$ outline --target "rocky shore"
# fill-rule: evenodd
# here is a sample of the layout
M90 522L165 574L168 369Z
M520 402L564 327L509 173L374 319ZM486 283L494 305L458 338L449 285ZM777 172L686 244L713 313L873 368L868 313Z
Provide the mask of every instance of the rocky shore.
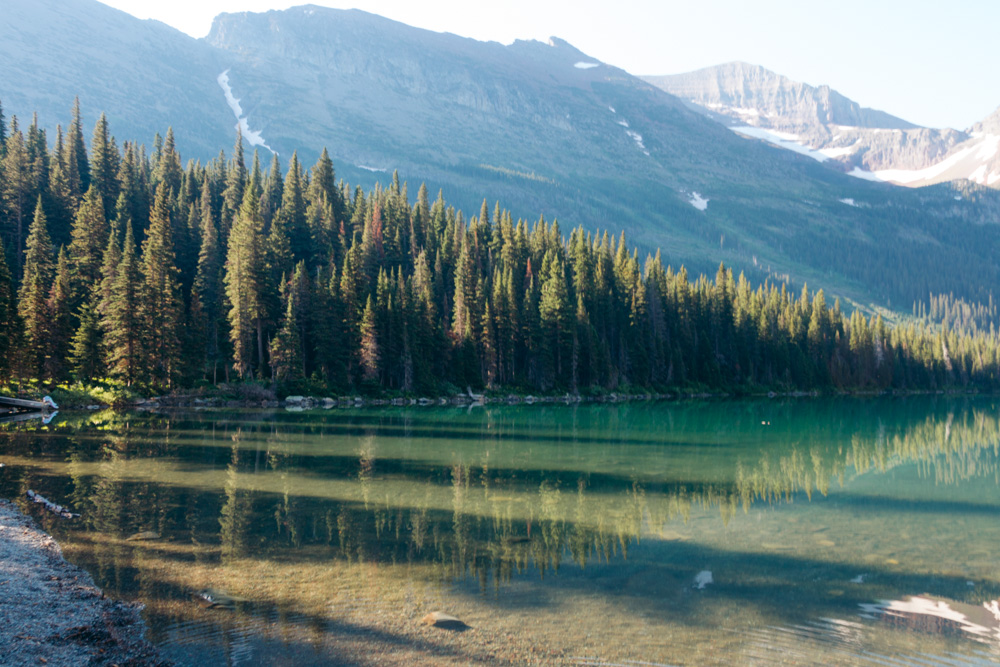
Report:
M0 648L0 664L14 666L28 665L67 666L94 665L150 667L170 664L159 659L155 648L145 639L145 625L139 613L140 607L106 598L86 572L66 561L57 543L11 502L0 499Z

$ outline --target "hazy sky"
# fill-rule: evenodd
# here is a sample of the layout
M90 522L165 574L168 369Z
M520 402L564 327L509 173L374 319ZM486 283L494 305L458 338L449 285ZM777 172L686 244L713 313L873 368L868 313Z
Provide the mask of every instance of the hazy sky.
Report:
M966 128L1000 106L1000 71L996 58L997 33L1000 28L1000 3L995 0L843 0L833 3L810 0L692 0L683 3L669 0L496 0L487 3L464 0L315 0L312 4L343 8L358 8L419 27L508 44L515 39L543 39L558 35L589 55L638 75L677 73L734 60L746 61L813 85L827 84L858 102L926 126ZM198 38L207 35L213 16L222 12L277 10L307 3L287 0L176 0L162 3L149 0L104 0L140 18L155 18Z

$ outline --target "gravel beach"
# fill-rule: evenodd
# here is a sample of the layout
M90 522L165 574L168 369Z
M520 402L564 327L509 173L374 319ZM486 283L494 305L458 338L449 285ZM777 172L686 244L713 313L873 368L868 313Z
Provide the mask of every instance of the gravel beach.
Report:
M145 629L138 607L106 598L87 573L66 561L57 543L11 502L0 499L0 648L0 664L14 666L24 665L73 666L86 665L157 666L170 664L159 659L155 649L144 637Z

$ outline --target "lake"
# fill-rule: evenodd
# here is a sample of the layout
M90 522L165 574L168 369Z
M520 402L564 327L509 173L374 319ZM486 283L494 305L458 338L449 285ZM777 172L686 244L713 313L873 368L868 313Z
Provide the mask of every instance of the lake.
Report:
M995 664L1000 655L1000 402L993 398L931 396L898 398L833 398L608 404L264 411L202 411L60 414L52 421L0 425L0 497L14 498L58 538L67 558L87 569L109 595L143 602L152 640L165 658L184 665L459 664L699 665L706 664ZM27 506L28 488L82 514L67 521ZM465 624L460 629L422 626L423 615L436 611L453 615Z

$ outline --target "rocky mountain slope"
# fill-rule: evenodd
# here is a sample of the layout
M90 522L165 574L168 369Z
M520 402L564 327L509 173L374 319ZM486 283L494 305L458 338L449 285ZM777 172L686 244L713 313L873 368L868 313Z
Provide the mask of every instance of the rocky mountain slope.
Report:
M209 159L232 146L237 125L266 162L275 150L285 165L293 150L309 165L327 145L339 177L366 187L388 180L397 168L413 196L420 182L472 214L486 197L511 209L515 216L557 218L564 230L577 225L627 234L645 249L661 248L668 263L714 274L720 260L746 272L754 282L769 278L826 287L860 302L910 308L911 301L942 291L980 298L1000 277L1000 243L982 228L1000 218L1000 194L989 189L946 186L914 191L846 176L800 155L737 135L674 96L611 65L594 60L562 40L489 43L414 28L366 13L305 6L277 12L219 15L206 39L194 40L157 22L140 21L90 0L8 0L11 10L0 24L0 61L18 75L0 78L0 100L8 117L37 111L43 127L66 121L73 96L79 94L87 125L105 110L118 140L135 139L150 145L153 134L172 125L184 158ZM920 130L830 96L838 122L896 123L902 133ZM799 106L801 117L822 113L807 102Z
M965 179L984 185L1000 185L1000 129L997 120L1000 109L989 119L965 131L920 127L881 111L865 108L826 86L814 87L794 81L759 66L735 62L677 75L643 77L649 82L683 99L737 132L801 152L858 177L914 186Z

